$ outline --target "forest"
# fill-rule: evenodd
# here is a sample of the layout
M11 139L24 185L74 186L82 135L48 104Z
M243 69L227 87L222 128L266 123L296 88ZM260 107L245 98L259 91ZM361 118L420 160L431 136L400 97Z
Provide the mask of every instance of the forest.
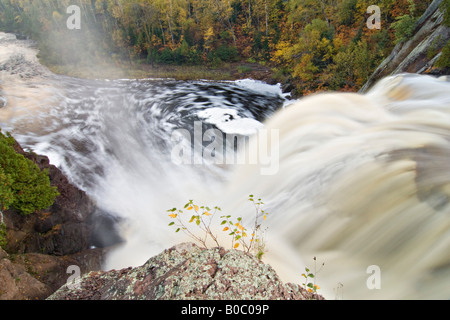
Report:
M357 91L382 60L389 55L396 43L406 40L411 34L417 20L432 1L426 0L196 0L0 0L0 30L24 34L39 42L40 58L45 64L58 65L93 66L107 60L119 65L130 64L134 66L188 65L192 66L201 65L213 68L229 63L256 63L271 69L275 78L291 80L300 95L323 90ZM67 21L70 16L66 8L75 4L80 10L80 28L74 30L67 27ZM368 28L367 21L371 14L366 11L371 4L380 7L381 28ZM444 0L443 5L449 7L449 0Z

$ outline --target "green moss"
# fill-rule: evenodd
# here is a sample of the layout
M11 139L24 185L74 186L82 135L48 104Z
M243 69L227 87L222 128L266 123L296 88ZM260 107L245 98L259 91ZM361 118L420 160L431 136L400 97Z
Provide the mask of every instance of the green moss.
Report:
M443 25L448 26L450 26L450 0L444 0L441 4L441 8L444 12L444 16Z

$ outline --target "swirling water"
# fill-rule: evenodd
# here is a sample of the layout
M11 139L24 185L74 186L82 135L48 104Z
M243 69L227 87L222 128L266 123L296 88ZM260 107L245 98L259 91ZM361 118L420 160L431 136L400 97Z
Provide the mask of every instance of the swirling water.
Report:
M175 234L168 226L166 210L184 203L190 199L215 201L220 202L221 189L229 177L230 166L195 164L178 165L173 162L171 152L176 144L173 133L181 130L194 134L196 124L200 123L201 139L208 130L214 129L234 137L246 137L253 134L263 126L262 122L283 106L286 100L279 87L252 80L215 82L207 81L179 81L167 79L121 80L89 80L53 75L45 79L45 86L32 80L22 83L14 79L3 86L8 103L0 115L0 125L3 131L10 131L23 147L48 156L53 164L62 169L72 182L91 196L103 212L122 220L120 232L126 243L112 254L105 265L105 269L118 268L140 264L169 246L187 239Z

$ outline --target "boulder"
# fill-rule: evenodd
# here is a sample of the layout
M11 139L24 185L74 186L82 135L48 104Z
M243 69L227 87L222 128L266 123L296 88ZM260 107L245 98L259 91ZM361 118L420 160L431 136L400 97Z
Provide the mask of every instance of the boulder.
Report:
M301 286L293 284L283 284L279 277L270 265L265 264L253 256L242 251L221 248L203 249L191 243L184 243L175 246L150 259L140 267L89 273L81 277L76 283L66 284L48 298L50 300L289 300L324 299L319 294L309 292Z

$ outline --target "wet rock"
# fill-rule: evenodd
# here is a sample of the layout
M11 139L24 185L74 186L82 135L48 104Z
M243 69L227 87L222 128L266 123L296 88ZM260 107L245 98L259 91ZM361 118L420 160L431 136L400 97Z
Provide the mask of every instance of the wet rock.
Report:
M7 104L7 100L6 98L1 96L1 89L0 91L0 109L6 106Z
M191 243L185 243L173 247L150 259L141 267L103 272L92 272L82 277L78 286L70 287L65 285L49 297L50 300L199 300L290 300L323 299L320 295L307 292L304 288L294 284L283 284L278 276L271 266L263 263L253 256L237 250L226 250L222 248L203 249Z
M110 247L122 243L124 240L120 234L120 231L118 230L118 226L122 220L121 218L113 215L100 209L97 209L96 212L89 217L88 222L92 229L90 236L89 243L93 246L101 248Z
M21 78L28 79L44 75L46 73L46 69L39 64L29 61L21 54L15 54L9 58L6 62L0 65L0 71L5 71L12 75L16 75Z

